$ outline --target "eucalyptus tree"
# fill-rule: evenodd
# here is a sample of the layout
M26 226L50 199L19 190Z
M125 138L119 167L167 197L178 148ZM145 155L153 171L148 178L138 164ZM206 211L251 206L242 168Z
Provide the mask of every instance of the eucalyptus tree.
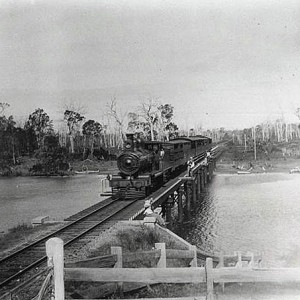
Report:
M141 120L140 115L134 112L129 112L128 115L128 125L127 130L131 132L137 132L145 134L144 133L145 130L146 124L144 121Z
M174 107L170 104L158 104L158 98L149 97L146 101L140 103L137 109L137 112L131 113L129 115L129 120L128 127L132 129L143 129L145 136L152 140L169 140L169 138L174 136L178 130L178 126L172 121L174 114Z
M39 150L43 145L43 138L44 138L46 134L52 134L53 132L53 122L48 115L43 109L37 108L34 112L29 115L28 119L25 124L25 129L29 131L31 130L34 132L37 143Z
M15 150L15 143L16 145L15 136L15 129L16 131L15 124L16 124L13 118L13 116L9 116L7 119L5 116L0 116L0 129L1 149L0 147L3 156L12 155L13 162L16 163Z
M178 126L173 122L172 121L174 114L174 107L170 104L166 104L158 106L159 116L157 125L158 129L157 130L160 134L160 140L164 139L168 140L174 136L178 130Z
M103 126L99 123L93 120L89 120L83 124L82 131L83 135L88 139L89 139L90 148L90 152L93 157L94 150L94 146L95 138L101 136L103 130Z
M166 129L168 133L168 140L171 139L176 138L178 136L178 132L179 128L178 127L174 122L171 122L166 125Z
M66 123L68 131L68 134L70 138L71 149L71 153L75 153L74 144L74 140L77 133L80 129L81 124L85 117L83 116L79 113L75 111L71 110L65 110L64 115L64 120Z
M124 105L122 108L117 102L116 97L112 97L110 101L106 105L106 116L107 116L109 120L113 121L115 128L114 127L116 134L117 132L117 147L120 148L123 146L123 143L126 138L125 129L126 120L127 114L127 109L124 109Z
M145 101L141 102L140 106L138 108L139 114L140 116L149 127L150 135L150 139L151 141L155 140L155 126L157 123L159 119L159 112L158 108L159 106L157 100L159 99L155 99L151 97L150 97Z

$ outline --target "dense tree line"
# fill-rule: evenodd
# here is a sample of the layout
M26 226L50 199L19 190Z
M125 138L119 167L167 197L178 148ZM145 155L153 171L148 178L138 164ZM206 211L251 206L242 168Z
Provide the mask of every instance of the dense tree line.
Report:
M72 107L64 110L63 114L63 118L66 130L54 131L53 121L50 117L42 108L38 108L29 115L23 127L17 126L13 116L5 116L5 109L9 107L9 103L0 103L0 158L3 162L17 164L19 157L26 156L35 156L44 160L43 165L49 165L48 172L53 166L51 160L55 160L59 165L65 157L84 159L89 157L93 158L106 159L114 157L117 151L121 148L126 137L126 132L138 132L142 138L150 140L156 139L165 140L175 136L178 128L172 121L173 115L173 107L169 104L162 105L155 102L150 99L146 102L142 102L136 112L120 112L116 99L112 99L110 103L107 103L106 110L107 125L94 120L87 120L83 114ZM42 166L37 166L36 169L41 171Z
M246 148L253 148L254 143L265 150L269 143L282 142L288 142L300 138L300 132L299 125L285 122L282 118L272 122L264 123L243 130L227 131L223 128L207 130L202 130L201 126L186 131L180 130L173 121L174 113L174 107L170 104L161 104L157 99L150 97L142 102L132 111L128 111L117 102L116 98L112 98L106 105L105 113L101 121L86 119L81 110L74 107L66 107L62 113L65 126L65 130L54 131L53 122L49 115L41 108L35 109L28 117L23 127L17 126L13 116L6 116L5 110L9 107L9 103L0 103L0 161L14 164L18 164L18 158L24 156L33 156L43 158L50 169L58 165L66 167L67 160L71 158L80 159L92 158L105 159L114 158L118 151L122 146L128 132L139 133L140 137L146 140L154 140L167 141L179 135L187 135L191 136L201 134L212 138L216 142L231 139L236 143L242 145ZM299 109L296 114L300 116Z

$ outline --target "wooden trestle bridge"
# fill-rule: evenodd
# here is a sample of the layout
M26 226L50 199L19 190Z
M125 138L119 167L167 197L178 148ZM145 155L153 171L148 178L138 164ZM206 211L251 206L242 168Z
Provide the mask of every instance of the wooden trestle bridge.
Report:
M184 218L189 218L191 213L197 206L197 201L200 199L200 195L211 180L216 166L216 161L224 149L224 144L220 144L212 149L210 157L208 157L203 153L195 157L195 165L189 174L183 173L178 177L170 181L166 187L155 192L151 195L153 199L152 203L154 208L162 206L165 212L165 217L169 228L174 221L172 219L172 211L175 203L177 204L178 214L177 221L179 224L184 222ZM142 207L129 219L132 220L142 218L144 210Z

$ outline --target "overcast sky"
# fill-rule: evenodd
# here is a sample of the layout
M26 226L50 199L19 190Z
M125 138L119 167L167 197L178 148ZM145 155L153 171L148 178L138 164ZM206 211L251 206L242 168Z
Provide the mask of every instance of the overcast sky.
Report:
M58 119L61 106L71 101L85 103L87 107L86 117L100 121L107 101L115 96L124 109L133 110L140 101L149 97L158 98L163 103L171 103L175 108L176 122L183 128L201 124L205 127L245 128L267 119L293 112L300 104L300 1L288 0L276 1L268 0L219 0L171 1L145 0L117 0L53 1L47 0L16 1L0 0L0 102L8 102L11 106L7 112L19 117L28 115L39 107L44 109L52 119Z

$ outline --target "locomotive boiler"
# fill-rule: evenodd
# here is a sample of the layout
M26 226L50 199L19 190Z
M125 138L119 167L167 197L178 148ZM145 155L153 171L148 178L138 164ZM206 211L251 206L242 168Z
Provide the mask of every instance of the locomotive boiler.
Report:
M140 173L151 172L154 159L154 153L143 148L142 142L139 138L134 138L133 134L127 134L127 139L125 143L125 148L121 155L117 159L117 164L120 174L122 178L126 178L128 176L137 177Z

